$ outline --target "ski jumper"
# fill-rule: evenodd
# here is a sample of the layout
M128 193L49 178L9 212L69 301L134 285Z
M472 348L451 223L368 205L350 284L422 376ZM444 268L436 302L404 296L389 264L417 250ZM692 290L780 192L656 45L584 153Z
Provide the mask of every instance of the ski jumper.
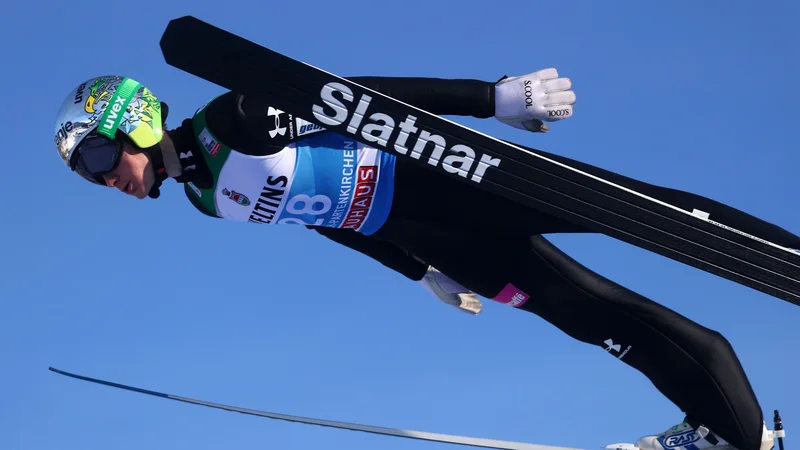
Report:
M185 171L177 180L184 183L187 197L203 214L258 224L299 224L365 255L417 282L431 265L481 296L536 314L575 339L595 346L645 375L659 391L685 412L689 421L709 427L740 450L759 450L762 428L762 412L742 366L727 340L719 334L586 268L548 242L541 234L591 232L565 221L486 192L323 129L254 99L228 92L216 98L170 133ZM488 118L494 115L494 82L466 79L354 77L348 79L438 115L455 115ZM729 206L690 193L648 184L582 163L536 150L551 158L685 209L701 209L730 226L792 248L800 248L800 237Z

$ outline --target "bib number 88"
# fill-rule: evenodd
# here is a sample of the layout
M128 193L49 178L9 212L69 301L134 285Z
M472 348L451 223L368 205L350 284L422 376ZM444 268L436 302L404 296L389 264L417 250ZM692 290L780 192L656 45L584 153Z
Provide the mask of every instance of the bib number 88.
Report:
M305 194L298 194L290 199L286 206L285 211L292 214L301 215L318 215L327 213L330 209L332 205L331 199L324 195L316 195L312 197ZM316 219L313 223L309 223L297 218L284 218L278 221L278 224L322 225L325 219L321 218Z

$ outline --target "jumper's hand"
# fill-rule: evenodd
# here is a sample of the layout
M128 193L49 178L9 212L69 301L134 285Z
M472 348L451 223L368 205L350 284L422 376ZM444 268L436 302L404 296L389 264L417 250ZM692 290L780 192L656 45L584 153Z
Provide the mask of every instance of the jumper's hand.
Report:
M428 270L423 279L419 281L423 286L427 290L440 300L447 304L455 307L464 312L474 315L479 314L483 308L480 300L475 293L457 283L433 267L429 266Z
M571 80L567 78L560 78L556 69L548 68L522 76L502 79L495 87L495 118L500 121L516 128L536 132L547 132L550 128L543 122L554 122L568 118L573 115L573 106L576 101L575 92L571 90Z

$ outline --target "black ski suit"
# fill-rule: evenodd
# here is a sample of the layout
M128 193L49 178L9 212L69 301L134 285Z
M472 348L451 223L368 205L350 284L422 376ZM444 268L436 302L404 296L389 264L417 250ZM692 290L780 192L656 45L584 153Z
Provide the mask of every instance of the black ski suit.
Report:
M541 234L556 233L585 233L591 231L443 176L398 157L395 172L395 195L387 223L371 237L354 231L321 227L313 229L318 233L370 257L413 280L421 280L429 264L480 295L491 299L510 287L526 295L527 300L515 307L534 313L576 339L597 346L647 376L656 388L685 412L690 423L703 424L740 450L759 450L763 421L761 409L737 356L724 336L589 270L548 242ZM438 115L458 115L485 118L494 117L494 82L458 79L365 77L351 77L353 81ZM267 115L268 104L228 93L212 101L207 113L208 126L223 142L239 151L262 155L280 150L288 143L283 135L271 139L266 131L275 127L275 118ZM791 248L800 248L800 237L726 205L690 193L651 185L556 155L547 156L682 208L706 210L720 222ZM188 120L180 127L170 132L178 150L198 149ZM187 196L204 212L187 189ZM202 170L196 170L193 177L202 177Z

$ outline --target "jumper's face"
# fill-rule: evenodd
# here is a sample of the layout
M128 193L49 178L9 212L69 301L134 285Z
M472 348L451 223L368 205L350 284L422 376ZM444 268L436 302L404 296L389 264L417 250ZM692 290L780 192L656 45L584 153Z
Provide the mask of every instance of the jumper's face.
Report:
M128 142L124 142L119 164L116 168L103 175L108 187L115 187L125 194L131 195L139 199L146 198L155 181L154 173L149 155L131 146Z

